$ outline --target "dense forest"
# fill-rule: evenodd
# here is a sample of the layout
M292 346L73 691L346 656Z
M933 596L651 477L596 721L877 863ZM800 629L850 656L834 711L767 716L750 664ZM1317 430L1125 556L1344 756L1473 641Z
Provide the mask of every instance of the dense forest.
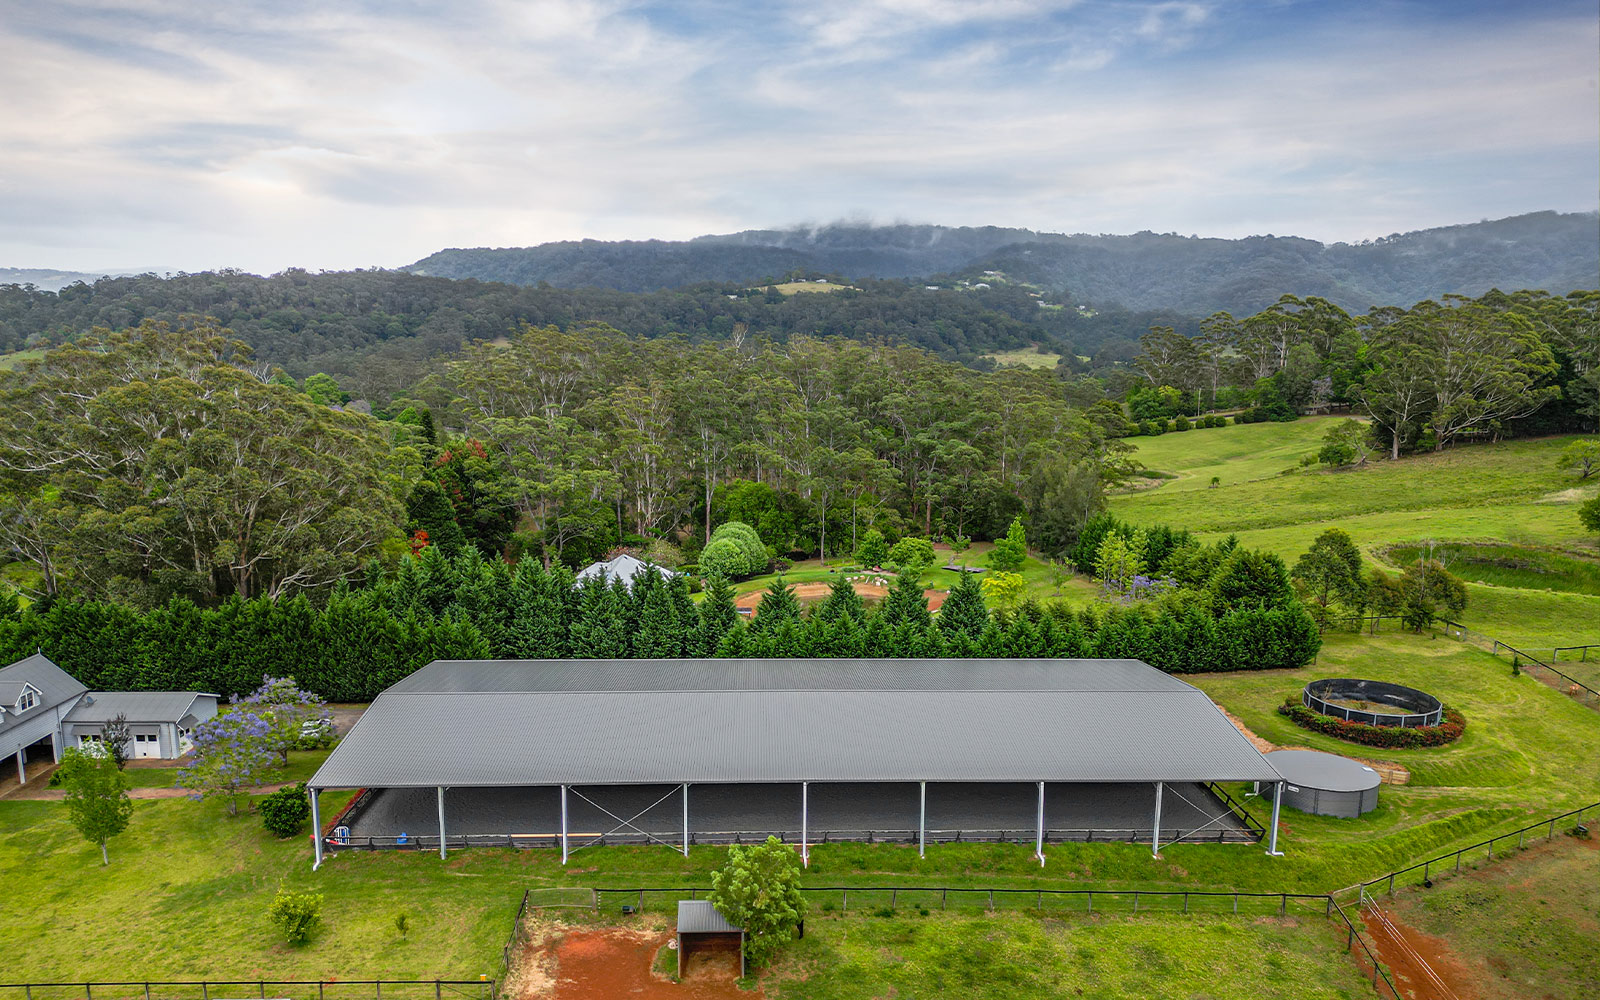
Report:
M408 268L429 275L572 287L597 286L636 292L681 287L698 281L749 282L799 269L861 278L901 278L948 274L980 280L991 270L1097 308L1173 311L1200 317L1218 311L1249 314L1271 305L1284 290L1323 297L1352 312L1455 294L1480 295L1493 288L1545 288L1557 293L1600 286L1600 226L1594 213L1541 213L1401 234L1355 244L1326 244L1294 237L1259 236L1229 240L1144 232L1126 236L1049 234L1019 229L838 225L787 231L752 231L680 242L565 242L523 248L442 250Z
M726 341L736 334L781 343L794 336L840 336L865 342L909 344L950 360L984 367L983 353L1040 344L1064 354L1097 352L1104 344L1118 358L1132 357L1138 337L1153 324L1197 332L1197 321L1177 314L1103 311L1087 316L1072 308L1041 308L1041 298L1018 286L929 290L921 284L877 280L835 292L783 295L767 286L704 285L680 291L643 294L591 289L528 288L496 283L451 280L387 271L321 273L289 271L267 278L236 272L109 278L50 292L25 286L0 286L0 352L66 341L93 328L123 329L150 319L173 324L185 316L210 316L252 346L258 359L300 377L321 371L332 375L356 395L379 405L414 381L429 358L459 349L465 341L500 338L520 325L571 327L600 322L639 337L683 336L693 340Z

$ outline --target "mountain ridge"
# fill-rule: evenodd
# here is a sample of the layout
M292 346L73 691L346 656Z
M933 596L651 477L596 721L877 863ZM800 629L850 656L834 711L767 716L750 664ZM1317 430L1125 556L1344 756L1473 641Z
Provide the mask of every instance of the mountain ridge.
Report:
M447 248L399 269L431 276L634 291L680 288L703 282L758 282L798 271L839 275L847 279L977 277L985 271L1002 271L1013 280L1068 294L1083 304L1141 309L1171 309L1197 316L1216 311L1255 312L1284 294L1322 295L1355 312L1379 305L1405 305L1450 293L1477 295L1494 288L1541 287L1557 293L1600 286L1600 213L1541 212L1414 231L1356 243L1327 243L1296 236L1259 235L1235 239L1141 232L1127 235L1046 233L1027 229L896 224L882 227L851 223L706 235L687 240L561 241L520 248Z

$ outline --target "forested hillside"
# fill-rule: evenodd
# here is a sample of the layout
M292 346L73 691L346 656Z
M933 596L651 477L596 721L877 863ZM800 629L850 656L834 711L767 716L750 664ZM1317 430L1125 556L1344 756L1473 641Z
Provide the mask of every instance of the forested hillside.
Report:
M1092 353L1104 342L1122 343L1121 357L1132 356L1136 339L1152 325L1168 325L1193 334L1198 323L1178 314L1105 311L1086 316L1071 308L1040 308L1041 299L1016 286L929 290L921 284L872 280L829 294L785 295L768 288L729 284L650 293L524 287L471 280L458 281L390 271L312 273L292 270L267 278L231 271L186 275L125 277L67 286L57 293L13 285L0 287L0 352L68 340L95 327L122 329L149 319L172 323L186 315L212 316L251 346L260 360L299 377L322 370L358 395L380 403L415 380L424 361L473 340L501 338L522 323L566 328L593 322L612 326L642 338L680 334L695 340L725 340L734 335L783 342L794 336L839 336L870 343L903 343L927 349L945 359L973 364L986 352L1043 344L1059 354Z
M1221 310L1239 313L1263 309L1284 293L1322 296L1350 311L1410 303L1451 293L1479 295L1493 288L1541 288L1557 294L1600 285L1600 222L1595 215L1542 212L1493 221L1419 231L1352 245L1270 235L1231 240L1145 232L1126 236L1048 234L1019 229L839 225L791 231L752 231L680 242L564 242L524 248L443 250L410 266L415 273L536 284L646 291L708 281L754 282L798 269L838 274L850 279L958 274L981 280L985 271L998 271L1090 305L1202 315Z

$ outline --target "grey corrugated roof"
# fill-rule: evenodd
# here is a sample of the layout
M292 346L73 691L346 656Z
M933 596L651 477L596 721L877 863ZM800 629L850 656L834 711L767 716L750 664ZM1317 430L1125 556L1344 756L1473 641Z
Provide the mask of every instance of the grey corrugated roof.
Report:
M1328 753L1306 750L1274 750L1267 755L1269 761L1282 775L1284 779L1292 784L1329 791L1361 791L1378 787L1382 778L1376 770L1357 761Z
M597 576L607 581L619 579L631 590L633 580L648 569L654 567L664 580L679 575L677 572L640 559L628 553L622 553L609 560L592 563L576 574L575 581L580 584L589 578Z
M88 693L65 717L65 721L76 723L105 723L121 714L130 722L176 722L188 713L195 700L204 693L189 691L124 692L106 692L97 691Z
M708 900L680 900L678 906L677 933L742 933L742 929L731 924Z
M311 780L316 787L512 786L708 782L878 781L1062 781L1067 782L1277 780L1279 775L1201 691L1134 660L821 660L438 661L382 693Z
M4 704L7 710L0 714L0 730L35 717L37 713L63 703L87 691L85 686L73 678L42 654L36 654L0 669L0 684L16 691ZM40 691L41 704L18 717L11 709L23 683L31 684Z

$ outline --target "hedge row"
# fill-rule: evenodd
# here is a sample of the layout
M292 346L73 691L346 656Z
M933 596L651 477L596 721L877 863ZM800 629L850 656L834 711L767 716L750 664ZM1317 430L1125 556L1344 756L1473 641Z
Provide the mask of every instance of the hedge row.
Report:
M1301 727L1349 742L1383 748L1415 748L1443 746L1461 738L1467 722L1462 714L1446 706L1443 715L1443 720L1439 725L1427 727L1376 726L1365 723L1334 718L1315 712L1301 704L1287 703L1279 707L1279 712Z

